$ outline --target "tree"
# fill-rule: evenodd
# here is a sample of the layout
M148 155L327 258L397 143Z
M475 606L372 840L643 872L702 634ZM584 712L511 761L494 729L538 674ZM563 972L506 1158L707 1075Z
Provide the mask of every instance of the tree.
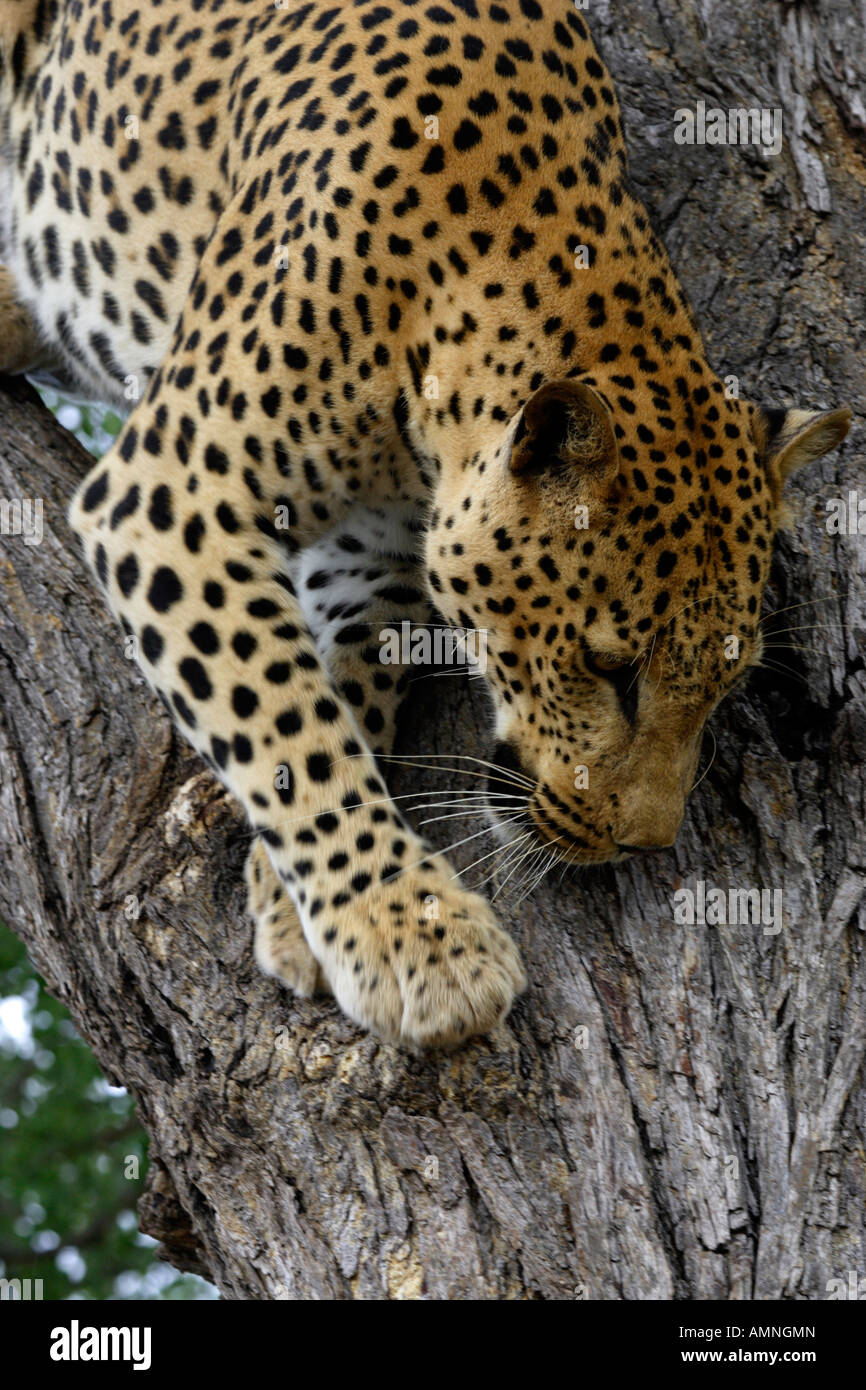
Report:
M21 1295L49 1299L193 1299L211 1296L211 1287L154 1259L152 1241L138 1232L135 1208L145 1178L147 1137L136 1118L133 1097L106 1085L90 1049L77 1035L65 1009L48 994L27 960L23 943L0 924L0 1130L2 1134L2 1164L0 1168L0 1277L21 1281Z
M240 879L248 838L236 807L178 739L132 663L83 569L63 507L87 460L18 383L0 397L0 496L45 499L43 544L0 536L0 837L5 863L0 906L55 994L67 1004L109 1078L133 1091L151 1140L151 1171L139 1218L177 1268L203 1272L233 1298L826 1298L829 1280L864 1270L866 1001L863 741L866 685L859 639L866 625L861 541L847 496L856 486L856 437L793 486L798 516L779 544L768 599L766 667L718 712L684 828L673 852L548 882L523 902L512 879L496 900L521 946L532 985L496 1036L447 1056L412 1057L365 1036L327 1001L295 1001L254 971ZM864 46L857 0L757 9L746 0L709 8L692 0L597 2L588 17L616 78L629 132L633 174L694 303L719 374L764 404L862 405ZM401 743L410 753L476 752L485 737L485 703L474 686L421 681ZM783 108L785 143L777 158L752 145L675 145L675 113L701 100L720 107ZM699 885L781 893L782 917L752 927L680 923L681 890ZM452 774L395 770L394 791L448 784ZM845 501L846 530L833 532L826 502Z

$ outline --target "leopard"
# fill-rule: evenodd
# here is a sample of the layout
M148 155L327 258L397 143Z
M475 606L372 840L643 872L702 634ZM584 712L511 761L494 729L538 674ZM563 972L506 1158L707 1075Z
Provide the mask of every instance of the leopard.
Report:
M412 676L411 661L382 662L381 634L407 623L484 632L491 725L489 756L472 762L496 844L540 849L568 865L614 863L672 845L682 823L709 715L761 657L760 613L788 477L843 442L850 410L767 407L733 393L709 363L698 323L631 178L615 85L576 5L552 0L0 0L0 371L56 371L90 397L116 405L127 417L114 445L90 470L70 503L69 520L108 605L182 734L245 812L251 837L246 882L258 965L301 997L330 992L345 1015L386 1042L414 1050L454 1047L499 1028L527 981L513 936L390 795L384 773Z

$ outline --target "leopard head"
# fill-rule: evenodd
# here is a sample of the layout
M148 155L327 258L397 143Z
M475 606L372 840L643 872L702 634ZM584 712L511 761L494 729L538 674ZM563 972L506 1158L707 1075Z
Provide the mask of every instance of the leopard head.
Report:
M487 681L495 706L496 772L489 777L491 815L508 836L527 828L573 863L616 859L631 850L670 846L677 835L696 774L703 733L711 711L761 657L760 613L775 531L785 522L784 483L791 472L836 447L848 432L851 411L769 411L729 398L721 381L706 372L697 385L678 377L638 385L630 378L586 374L543 384L512 419L496 449L465 466L442 484L427 538L428 574L434 601L451 625L483 631Z

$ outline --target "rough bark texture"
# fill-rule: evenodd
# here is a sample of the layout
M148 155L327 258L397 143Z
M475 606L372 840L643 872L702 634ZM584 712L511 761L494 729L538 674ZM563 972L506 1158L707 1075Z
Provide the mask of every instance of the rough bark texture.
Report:
M0 395L0 497L43 497L47 530L39 548L0 536L0 913L22 936L51 989L68 1005L108 1075L136 1093L154 1157L141 1223L178 1267L202 1270L232 1298L826 1298L828 1279L866 1271L866 1082L861 1065L866 1037L866 863L863 762L866 687L861 648L866 619L863 539L827 534L825 500L860 484L857 429L842 451L794 484L799 516L779 545L769 605L785 609L792 645L714 717L718 750L672 853L547 884L519 907L507 888L498 900L522 947L532 986L496 1037L447 1057L413 1058L365 1036L326 1001L297 1002L255 972L240 883L247 836L236 808L174 735L93 591L64 520L64 504L86 459L19 385ZM756 5L750 0L593 0L586 13L617 79L630 136L633 172L702 321L716 367L739 378L742 394L772 404L848 404L863 413L866 23L862 0ZM414 752L479 751L487 721L481 693L456 681L420 682L402 745ZM710 105L784 107L786 145L775 161L750 148L675 147L672 115L702 97ZM784 891L783 930L675 925L672 892L695 883ZM415 786L449 780L421 773Z

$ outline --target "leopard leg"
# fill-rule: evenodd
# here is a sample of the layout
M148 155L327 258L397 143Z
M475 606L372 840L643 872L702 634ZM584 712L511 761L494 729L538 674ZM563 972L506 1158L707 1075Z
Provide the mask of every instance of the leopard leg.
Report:
M303 349L290 336L268 393L262 394L275 354L251 351L225 362L228 333L214 331L213 320L248 282L233 267L246 193L242 189L204 254L171 349L113 450L91 471L74 500L69 516L111 604L137 644L144 672L172 708L184 733L244 806L298 912L308 943L346 1014L387 1038L416 1046L449 1045L494 1028L526 982L516 948L483 898L464 889L444 857L431 852L390 799L352 708L331 675L287 569L287 557L341 525L356 503L353 453L362 446L383 463L378 498L413 504L411 471L390 467L401 446L391 424L370 401L358 415L357 437L331 418L333 402L328 381L309 370L314 335ZM284 279L275 316L303 321L302 295L292 285L295 263ZM333 638L339 646L357 640L359 626L341 620ZM303 421L284 412L292 397L303 400ZM251 296L246 308L263 319L259 299ZM323 329L322 354L332 338Z
M401 630L402 622L426 623L433 612L418 585L413 534L409 518L380 509L363 508L352 514L345 524L303 553L296 576L300 600L335 683L350 706L375 755L392 751L398 713L407 693L409 667L382 663L380 633L387 628ZM301 997L332 990L306 940L296 909L273 867L262 841L255 841L247 861L248 910L255 923L255 956L262 971L278 978ZM354 629L351 642L345 640L347 623Z

